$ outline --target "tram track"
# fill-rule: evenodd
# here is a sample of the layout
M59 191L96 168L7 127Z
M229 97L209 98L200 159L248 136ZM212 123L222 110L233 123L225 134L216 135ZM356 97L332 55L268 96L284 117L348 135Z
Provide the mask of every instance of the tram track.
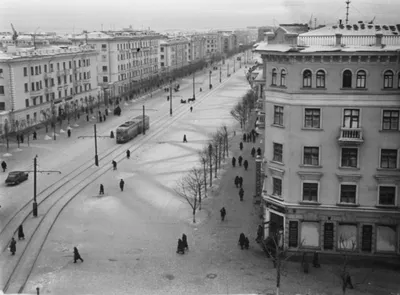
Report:
M35 227L21 252L19 259L15 260L5 271L5 277L4 292L22 292L37 259L51 229L60 214L65 207L72 200L83 190L94 181L109 171L108 163L112 160L119 162L126 158L125 153L128 148L133 152L137 151L142 146L158 136L187 113L187 105L181 105L174 109L175 113L171 118L169 114L160 117L151 124L152 128L148 132L149 135L140 139L136 138L129 144L119 145L104 152L100 159L107 164L93 170L94 166L91 159L91 164L87 163L82 165L67 175L70 177L64 177L62 183L55 188L50 194L38 201L43 215L31 220L30 223L35 223ZM28 218L32 211L28 206L32 201L28 201L24 206L7 224L8 231L3 230L0 234L0 238L5 238L6 234L11 237L14 233L16 227ZM222 83L209 92L204 94L191 105L197 106L210 96L225 83ZM47 191L56 186L48 186L44 191ZM166 120L167 117L172 120ZM40 240L38 236L42 237Z

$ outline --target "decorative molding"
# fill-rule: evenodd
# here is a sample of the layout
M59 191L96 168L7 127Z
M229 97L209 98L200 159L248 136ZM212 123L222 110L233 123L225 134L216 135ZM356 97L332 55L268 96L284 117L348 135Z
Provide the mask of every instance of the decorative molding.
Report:
M400 175L389 175L377 174L373 176L376 180L378 184L389 184L394 185L392 184L400 185Z
M275 167L273 167L268 165L268 169L269 169L272 176L274 176L283 177L283 176L285 172L286 171Z
M371 58L371 56L368 56L367 58L367 62L369 65Z
M320 181L324 174L321 172L314 172L302 171L298 171L297 173L301 179L302 180L309 180Z
M339 181L342 182L353 182L358 183L362 177L362 175L360 174L344 174L336 173L336 175Z

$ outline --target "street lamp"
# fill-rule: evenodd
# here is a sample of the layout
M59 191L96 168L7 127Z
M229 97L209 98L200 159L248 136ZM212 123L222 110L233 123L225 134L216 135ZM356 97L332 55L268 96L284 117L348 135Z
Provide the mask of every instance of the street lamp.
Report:
M211 80L211 76L212 72L210 69L209 76L209 89L213 88L212 87Z
M227 77L229 77L229 62L228 60L227 67Z
M98 152L97 149L97 137L103 138L107 138L110 136L99 136L97 135L97 131L96 124L94 124L94 135L92 136L80 136L77 138L83 138L94 137L95 143L95 165L98 166L99 166Z
M234 67L233 71L235 74L235 56L233 60L234 62Z
M210 188L212 185L212 144L210 143L208 147L209 156L210 160Z
M172 79L170 79L170 88L169 86L170 90L170 116L172 116Z
M220 65L220 74L219 81L221 84L222 80L222 65Z
M195 71L193 71L193 100L195 100Z

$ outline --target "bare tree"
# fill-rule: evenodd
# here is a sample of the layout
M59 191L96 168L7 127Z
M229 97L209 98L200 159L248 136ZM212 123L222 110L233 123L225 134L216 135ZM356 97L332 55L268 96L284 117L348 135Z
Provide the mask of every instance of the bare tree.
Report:
M201 193L202 186L199 185L199 182L202 182L201 169L194 168L185 176L177 181L177 185L175 189L174 189L177 194L185 199L192 208L193 223L197 223L195 217L197 209L199 209L201 202L201 196L199 196L199 192Z
M338 271L338 275L340 278L342 285L342 294L345 295L348 288L352 289L354 288L352 283L350 274L348 270L349 259L349 255L348 254L355 251L356 247L356 242L348 237L347 238L340 234L339 239L339 245L350 253L344 253L343 256L343 261Z
M6 141L7 149L7 153L9 149L9 133L10 129L8 120L6 120L4 126L4 132Z
M207 197L207 170L207 164L209 160L208 149L208 147L204 147L201 151L198 152L201 163L203 167L204 186L204 197Z
M225 143L224 145L226 153L227 158L229 158L229 142L227 126L225 125L223 125L222 128L224 132L224 143Z
M241 127L241 128L245 128L246 115L246 111L244 106L242 102L238 102L233 108L230 112L231 116L240 123Z
M219 146L220 142L218 133L217 132L212 135L210 144L213 146L213 150L212 150L214 166L215 166L214 177L217 178L218 165L219 161L219 154L220 156Z

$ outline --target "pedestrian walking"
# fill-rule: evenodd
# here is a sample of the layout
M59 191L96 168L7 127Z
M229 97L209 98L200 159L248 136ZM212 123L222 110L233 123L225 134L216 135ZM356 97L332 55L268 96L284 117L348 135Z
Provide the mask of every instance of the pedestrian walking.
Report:
M319 258L318 253L319 252L315 251L313 257L313 267L318 268L320 268Z
M242 162L243 160L242 156L239 156L238 158L239 166L242 166Z
M243 201L244 192L243 188L240 188L239 192L240 200L241 201Z
M86 117L87 123L89 120L89 115L87 113Z
M232 159L232 166L235 167L236 163L236 159L234 156Z
M67 131L68 137L71 137L71 129L68 129Z
M247 172L248 165L248 161L246 159L243 164L244 167Z
M234 183L236 187L237 189L240 183L239 176L236 176L234 182Z
M24 136L22 133L20 136L21 143L24 143Z
M7 165L5 161L2 161L1 166L3 170L3 172L5 172L7 168Z
M246 142L246 133L244 133L243 136L243 141Z
M240 176L239 179L239 185L241 189L243 185L243 177Z
M193 108L191 105L190 110L192 113Z
M251 154L254 159L256 151L255 147L254 146L251 151Z
M243 142L240 142L239 146L241 151L243 150Z
M112 162L113 168L113 170L117 170L117 163L114 159Z
M126 153L127 159L130 159L130 150L127 150Z
M125 180L121 179L119 185L122 192L124 188L124 181Z
M262 225L259 225L257 231L257 235L256 242L259 243L262 241L263 232L263 228Z
M18 228L18 240L22 240L20 239L24 240L25 238L22 223Z
M222 209L220 211L221 217L221 221L224 221L226 215L226 211L224 207L222 207Z
M189 250L187 241L187 237L186 234L183 233L182 236L182 244L184 249Z
M107 115L103 114L103 119L104 123L106 120L106 116Z
M247 251L249 248L249 241L248 237L245 237L244 246Z
M37 133L35 130L33 133L33 140L37 140Z
M15 256L16 248L16 242L14 238L12 238L9 246L9 249L13 256L14 254Z
M103 184L100 184L100 188L99 195L104 195L104 188Z
M245 237L244 233L241 233L239 239L238 243L243 251L244 248L245 242Z
M257 149L257 155L260 156L261 156L261 153L262 151L260 147Z
M75 262L76 264L77 260L81 260L81 262L84 262L84 260L82 259L78 250L77 247L74 247L73 254L74 252L74 264Z
M183 138L183 142L186 143L187 143L187 141L186 134L184 134Z
M184 254L185 253L183 243L181 239L178 239L178 242L177 249L176 253L180 254Z

